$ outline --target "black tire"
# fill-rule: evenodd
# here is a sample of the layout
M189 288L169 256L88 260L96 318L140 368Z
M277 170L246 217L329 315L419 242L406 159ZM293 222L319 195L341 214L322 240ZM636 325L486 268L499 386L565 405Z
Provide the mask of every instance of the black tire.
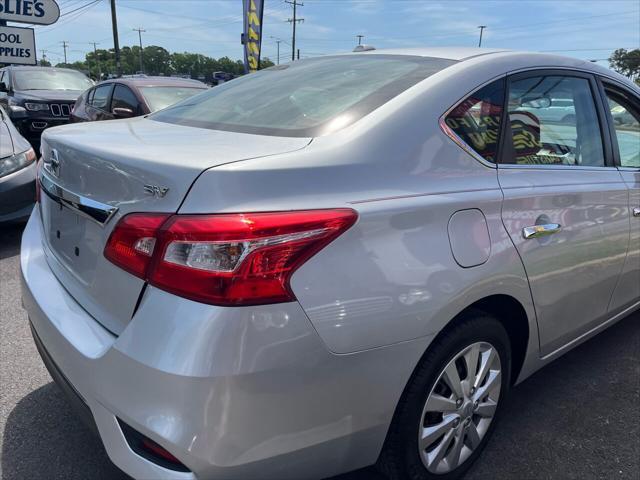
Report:
M381 454L377 464L378 470L389 480L452 480L461 478L481 453L490 438L502 412L510 387L511 363L511 349L509 337L503 326L495 317L480 311L469 311L456 320L453 326L440 334L424 355L407 385L397 408ZM501 366L501 391L495 415L482 441L465 462L447 474L433 474L426 469L420 457L418 445L418 430L422 416L423 407L441 372L456 354L475 342L488 342L499 352Z

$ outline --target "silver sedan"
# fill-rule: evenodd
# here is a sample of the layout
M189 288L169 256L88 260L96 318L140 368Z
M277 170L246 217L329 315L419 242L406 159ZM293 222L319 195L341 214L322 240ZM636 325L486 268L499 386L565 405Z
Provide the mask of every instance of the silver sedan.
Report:
M53 376L101 438L112 461L134 478L193 479L319 479L375 463L391 479L458 479L480 454L492 433L511 387L575 346L640 307L640 90L626 78L588 62L556 56L493 50L436 48L413 50L373 50L293 62L239 78L147 117L50 128L44 134L39 182L40 200L23 234L21 259L24 301L39 351ZM556 121L547 111L562 101L573 121ZM612 119L623 109L630 117L623 123Z

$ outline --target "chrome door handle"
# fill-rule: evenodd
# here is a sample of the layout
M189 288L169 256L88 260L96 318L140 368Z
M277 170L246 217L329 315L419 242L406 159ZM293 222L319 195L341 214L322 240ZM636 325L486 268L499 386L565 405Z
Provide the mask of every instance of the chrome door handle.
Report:
M632 212L634 217L640 217L640 207L635 207Z
M556 223L549 223L551 224L546 224L530 226L523 228L523 236L525 239L538 238L553 234L559 232L561 229L561 225Z

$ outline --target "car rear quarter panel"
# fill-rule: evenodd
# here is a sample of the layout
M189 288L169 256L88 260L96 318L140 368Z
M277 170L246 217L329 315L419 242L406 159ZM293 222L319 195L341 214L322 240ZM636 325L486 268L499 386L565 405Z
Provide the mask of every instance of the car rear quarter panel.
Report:
M357 224L303 265L292 277L292 290L329 349L336 353L349 353L404 341L438 332L460 312L476 301L493 294L511 295L521 303L529 317L531 349L537 351L537 329L527 279L519 257L503 227L500 217L502 194L497 181L496 169L481 163L462 150L441 131L438 121L441 114L475 88L495 77L495 71L487 69L471 80L458 66L456 75L435 75L339 133L315 139L309 147L298 152L213 168L202 174L193 187L181 208L181 213L237 212L347 207L354 208L360 214ZM479 209L486 219L490 240L489 258L481 264L470 268L459 266L454 257L448 232L449 221L454 213L469 209Z

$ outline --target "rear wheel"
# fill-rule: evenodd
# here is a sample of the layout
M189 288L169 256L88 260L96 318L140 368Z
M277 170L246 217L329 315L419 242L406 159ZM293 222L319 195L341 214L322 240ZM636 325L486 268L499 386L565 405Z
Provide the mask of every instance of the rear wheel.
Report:
M399 404L378 464L381 471L390 479L428 480L433 479L447 480L459 478L480 454L493 430L509 387L511 355L508 335L498 320L482 312L470 312L434 342L414 373Z

